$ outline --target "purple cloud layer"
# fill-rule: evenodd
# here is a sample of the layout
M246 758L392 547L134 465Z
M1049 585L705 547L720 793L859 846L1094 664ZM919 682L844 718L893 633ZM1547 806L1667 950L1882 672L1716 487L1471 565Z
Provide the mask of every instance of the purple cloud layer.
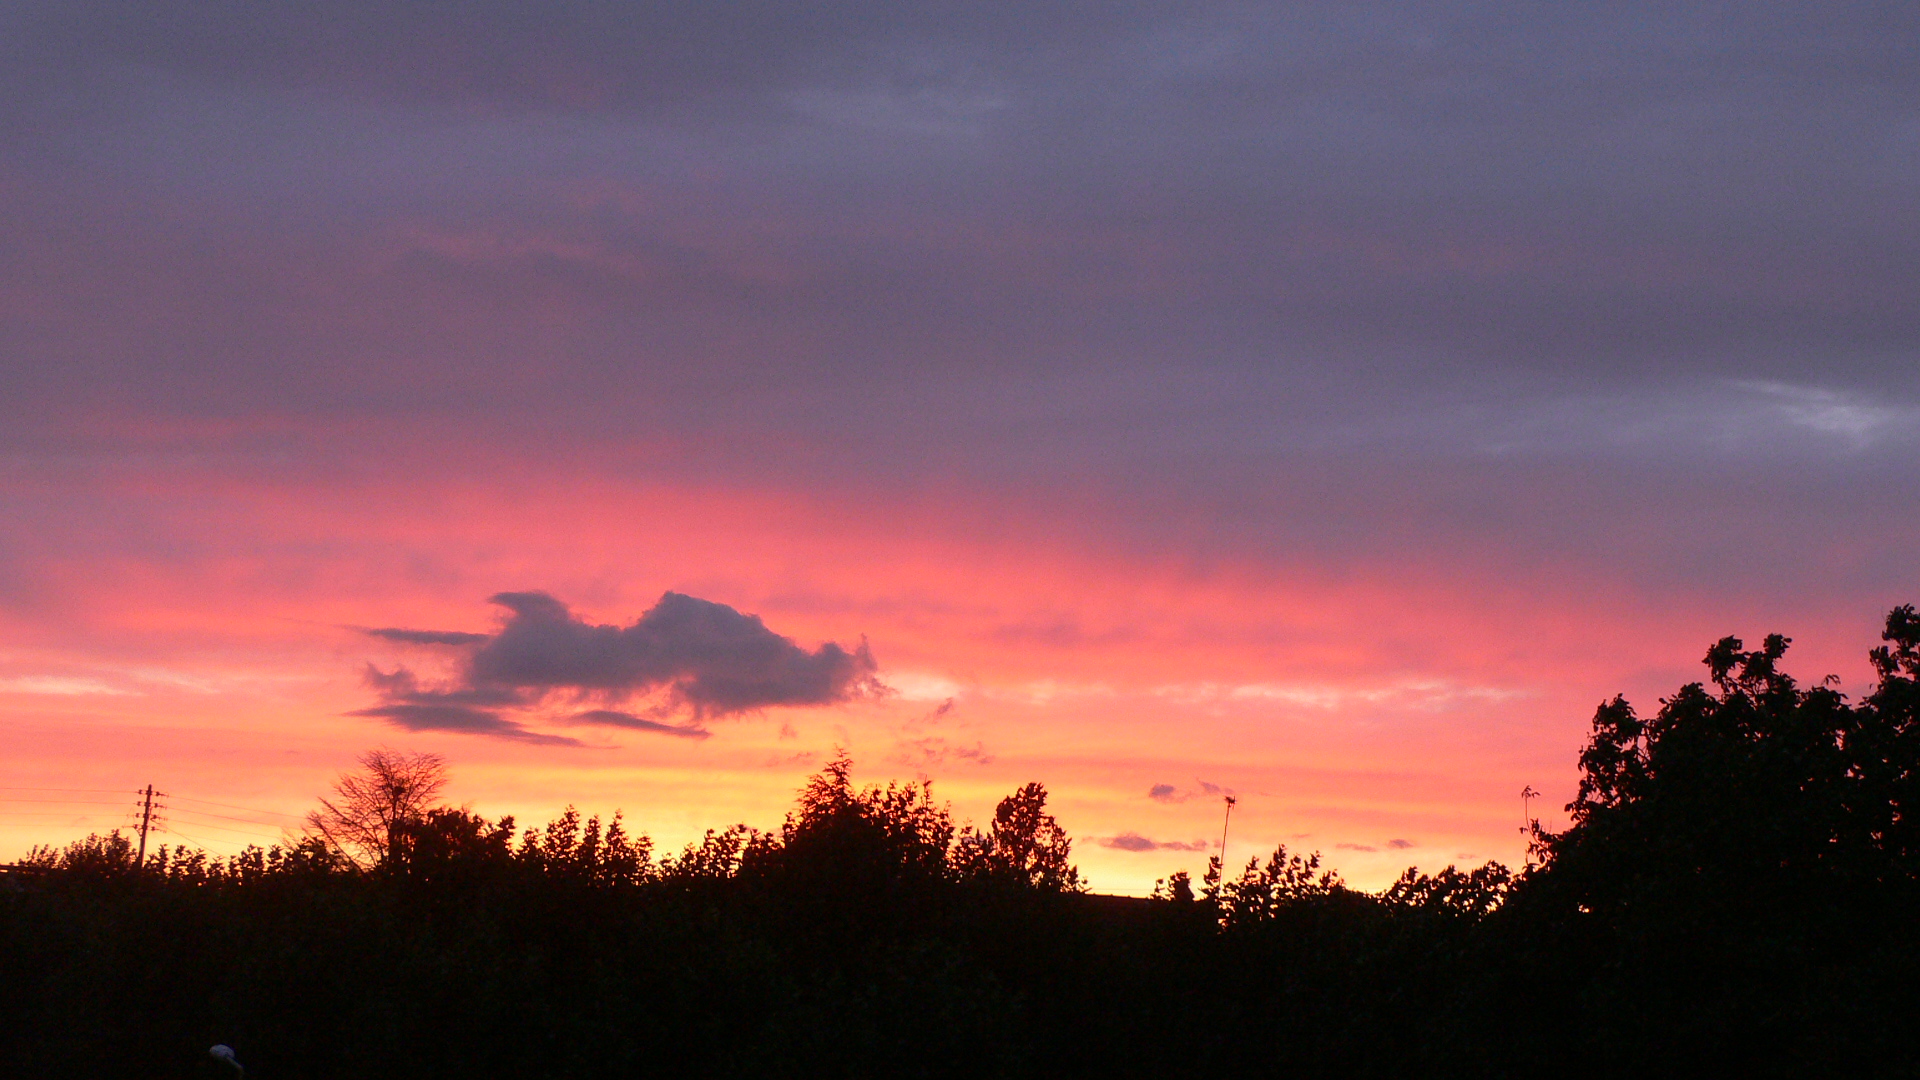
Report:
M10 4L0 16L0 281L0 451L41 464L154 453L287 483L398 459L460 462L469 453L872 501L913 497L933 484L1059 509L1105 541L1180 560L1472 558L1629 578L1650 596L1727 581L1896 602L1911 579L1920 417L1920 179L1918 7L1897 3L1749 4L1712 12L1618 4L1068 4L552 5L535 21L508 5L287 4L78 2Z

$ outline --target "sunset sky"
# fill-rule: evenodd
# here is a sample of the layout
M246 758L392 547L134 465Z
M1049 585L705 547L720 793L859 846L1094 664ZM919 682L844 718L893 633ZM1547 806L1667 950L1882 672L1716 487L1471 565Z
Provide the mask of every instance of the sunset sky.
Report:
M60 0L0 4L0 857L123 824L136 786L174 795L165 841L232 851L303 811L369 747L443 754L453 802L525 822L617 808L667 849L732 821L775 827L806 775L844 747L861 782L924 778L968 820L1029 779L1044 782L1094 889L1139 893L1218 848L1223 794L1236 794L1229 862L1287 843L1376 889L1405 867L1522 860L1520 789L1558 826L1592 708L1619 692L1650 712L1721 635L1791 634L1790 671L1860 693L1885 610L1920 598L1920 4L1581 4L259 3Z

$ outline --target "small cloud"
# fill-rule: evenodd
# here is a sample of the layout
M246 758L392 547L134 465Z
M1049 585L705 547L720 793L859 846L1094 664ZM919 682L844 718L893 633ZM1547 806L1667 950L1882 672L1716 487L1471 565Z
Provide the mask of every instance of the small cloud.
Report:
M1157 850L1184 851L1202 851L1209 850L1211 845L1202 839L1188 842L1174 841L1156 841L1134 832L1124 832L1115 836L1099 840L1099 844L1104 847L1131 852L1143 852Z
M1165 803L1179 803L1203 796L1229 796L1233 794L1232 790L1211 782L1196 779L1194 788L1181 789L1172 784L1160 783L1151 786L1148 793L1148 798L1154 801Z
M915 768L925 768L945 764L952 761L984 765L990 764L996 759L977 740L972 747L949 744L945 738L933 736L924 738L902 741L896 745L896 751L890 760L897 764Z
M901 731L915 731L935 727L954 712L956 705L956 698L948 697L936 707L917 717L907 720L900 725Z
M1396 838L1387 841L1384 847L1394 850L1404 850L1413 848L1417 846L1415 842L1409 840Z
M902 700L939 702L952 700L962 692L962 686L948 678L916 672L890 672L887 678L888 687Z
M1334 846L1340 850L1344 850L1369 853L1378 852L1377 848L1371 846L1349 843L1338 843Z

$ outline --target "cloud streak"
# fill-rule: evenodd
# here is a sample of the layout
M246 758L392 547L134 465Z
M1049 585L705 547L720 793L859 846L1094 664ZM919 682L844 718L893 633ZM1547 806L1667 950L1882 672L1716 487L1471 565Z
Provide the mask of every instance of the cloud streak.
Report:
M698 725L665 723L618 710L596 709L574 714L565 718L563 723L609 726L697 739L707 739L711 733Z
M402 644L457 646L478 644L488 640L488 635L468 632L451 631L418 630L398 628L372 628L362 631L369 636Z

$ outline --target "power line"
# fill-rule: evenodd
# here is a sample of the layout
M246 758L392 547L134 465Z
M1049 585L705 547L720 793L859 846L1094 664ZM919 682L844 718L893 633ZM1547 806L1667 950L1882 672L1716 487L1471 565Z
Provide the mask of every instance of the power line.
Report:
M254 832L258 834L278 836L284 827L269 821L241 821L236 824L218 824L212 821L207 821L207 816L194 809L180 809L180 807L170 807L177 817L184 814L184 819L212 828L224 828L230 832ZM235 821L229 817L220 821Z
M175 828L169 826L161 830L190 841L198 845L203 849L215 846L215 842L202 839L185 833Z
M178 801L198 803L202 805L216 806L228 809L233 809L272 816L285 817L297 820L303 820L301 815L291 814L284 812L197 799L175 796Z
M121 794L126 793L126 789L117 788L113 789L102 789L55 787L5 786L0 786L0 790L9 791L45 791L68 792ZM133 794L140 794L139 789L134 789Z
M275 827L279 827L279 823L275 822L244 818L188 808L185 812L197 813L202 816L247 823ZM179 800L175 801L189 801L187 800Z
M8 811L8 809L0 809L0 817L83 817L83 819L96 819L96 817L113 817L109 811Z
M190 819L186 819L188 824L194 824L196 828L203 828L232 833L253 838L271 839L276 841L280 839L279 834L271 834L246 830L234 829L230 827Z
M138 798L111 828L116 832L123 828L139 834L138 864L144 864L148 837L153 832L166 832L206 848L256 842L276 843L285 839L286 833L304 821L299 815L256 807L170 795L150 784L130 792ZM0 823L30 819L58 819L80 827L100 828L115 816L110 809L127 805L119 799L45 798L22 796L0 796ZM0 786L0 792L22 792L91 795L125 795L126 789L73 788L46 786ZM198 829L215 831L240 838L216 842L182 832L161 814L164 810ZM241 817L202 807L245 812L256 817ZM45 806L49 809L16 809L15 806ZM174 802L196 804L192 806L173 806Z

